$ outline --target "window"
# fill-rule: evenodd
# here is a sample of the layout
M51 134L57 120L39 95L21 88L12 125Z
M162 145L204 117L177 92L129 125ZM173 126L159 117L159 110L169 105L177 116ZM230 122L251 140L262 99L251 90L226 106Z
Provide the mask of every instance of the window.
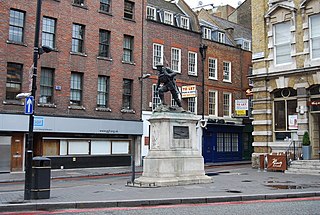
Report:
M189 18L185 17L181 17L181 27L185 29L189 29Z
M208 61L208 67L209 79L215 79L216 81L217 77L217 59L211 58L209 58Z
M98 76L98 87L97 102L97 106L99 107L106 108L108 107L109 95L109 78L105 76Z
M246 40L244 40L243 43L242 48L245 50L251 51L251 42Z
M70 100L70 104L73 105L81 105L82 103L82 74L80 73L72 72L71 75L71 83Z
M111 1L112 0L100 0L100 11L101 11L105 12L110 13Z
M84 51L84 43L85 27L82 25L77 24L73 24L72 41L72 52L81 53L85 52Z
M164 23L171 25L173 25L173 14L169 12L165 11L164 14Z
M311 25L310 29L310 33L311 57L312 59L319 58L320 58L320 27L319 29L320 23L320 14L316 15L310 16L310 25Z
M128 35L124 35L123 50L123 61L126 62L131 62L129 63L133 62L133 45L134 37Z
M254 86L253 80L249 78L248 80L249 84L249 86ZM251 76L252 74L252 67L249 67L248 75Z
M223 62L223 81L231 82L231 62Z
M147 7L147 19L156 20L156 9L152 7L148 6Z
M126 0L124 2L124 17L128 19L134 19L134 2L133 2Z
M192 113L197 114L197 106L196 97L192 97L188 98L188 111L190 111Z
M239 150L239 134L237 133L217 133L217 152L238 152Z
M218 33L218 42L223 43L225 43L225 33L219 32Z
M211 34L212 36L211 31L211 29L205 27L203 28L203 32L202 36L204 39L208 39L211 40Z
M163 65L163 45L159 44L153 44L153 68L156 68L157 65Z
M176 72L180 73L181 71L181 50L176 48L172 48L171 51L171 69Z
M47 68L43 68L41 69L40 86L40 94L39 103L42 104L52 104L53 102L53 96L54 78L54 70L52 69Z
M298 117L296 112L297 106L297 101L296 97L297 93L295 89L289 88L286 88L275 91L273 95L274 97L274 119L275 125L274 123L276 134L276 139L281 140L285 139L287 135L290 137L290 134L286 134L286 133L290 133L290 130L295 130L299 127L297 127L297 123Z
M55 48L55 38L56 24L56 20L52 18L47 17L43 17L42 34L42 46L47 46L51 48Z
M231 93L223 93L223 116L227 117L231 117Z
M11 63L7 63L7 71L6 90L6 99L9 100L15 100L17 95L22 92L21 91L22 81L23 67L21 64Z
M18 42L22 43L24 39L24 32L25 18L25 14L24 12L12 9L10 11L9 31L9 40L11 41Z
M99 32L99 56L104 57L110 57L110 31L108 31L100 29Z
M132 80L124 79L123 82L123 106L122 108L126 110L131 110L132 108Z
M73 0L73 4L80 5L80 6L84 6L84 0Z
M209 107L208 106L209 115L212 115L217 116L217 112L218 108L217 110L218 101L217 103L218 99L218 92L216 91L208 91L208 101L209 99L208 103Z
M188 74L191 75L197 75L197 53L193 52L189 52L188 55Z
M276 24L274 27L274 41L275 59L275 63L277 64L281 64L290 63L291 61L291 50L290 31L290 22L284 22L282 23Z
M160 98L158 94L158 90L157 92L156 87L158 85L154 84L152 86L152 110L156 110L155 109L161 102Z

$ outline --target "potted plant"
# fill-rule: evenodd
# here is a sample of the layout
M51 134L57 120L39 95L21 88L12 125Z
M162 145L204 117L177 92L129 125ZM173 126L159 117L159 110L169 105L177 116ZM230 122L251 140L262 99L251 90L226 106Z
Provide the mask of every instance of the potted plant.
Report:
M302 145L302 150L303 158L304 160L308 160L311 159L311 149L310 140L309 133L306 131L303 136Z

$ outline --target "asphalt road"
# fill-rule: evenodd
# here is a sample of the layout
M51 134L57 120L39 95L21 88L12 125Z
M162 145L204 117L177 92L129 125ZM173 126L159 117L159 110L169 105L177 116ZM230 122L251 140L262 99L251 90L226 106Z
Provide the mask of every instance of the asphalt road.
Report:
M103 214L114 215L169 215L209 215L213 214L218 215L257 215L272 214L279 215L277 214L286 215L319 215L320 213L319 209L320 201L320 197L313 197L311 198L285 199L271 200L264 200L240 202L229 202L205 204L191 204L159 206L143 207L133 207L111 208L78 209L66 210L43 211L27 212L28 215L37 214L52 214L71 215L75 214L84 215L99 215ZM26 214L26 212L20 212L18 213L13 213L19 215ZM1 215L8 214L13 214L11 213L0 213Z

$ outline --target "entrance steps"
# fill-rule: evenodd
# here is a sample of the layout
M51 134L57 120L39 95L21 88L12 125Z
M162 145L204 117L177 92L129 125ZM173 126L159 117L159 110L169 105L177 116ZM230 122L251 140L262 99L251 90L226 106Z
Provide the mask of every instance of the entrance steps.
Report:
M300 174L315 175L319 175L320 177L320 160L295 160L294 162L293 160L288 168L289 169L285 171L285 173L292 174Z

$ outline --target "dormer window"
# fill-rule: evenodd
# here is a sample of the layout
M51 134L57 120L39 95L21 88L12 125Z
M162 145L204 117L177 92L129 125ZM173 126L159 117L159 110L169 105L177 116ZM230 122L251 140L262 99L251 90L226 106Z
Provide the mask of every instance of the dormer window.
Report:
M203 38L206 39L211 40L211 32L212 34L211 29L204 27L203 30Z
M221 32L218 32L218 42L223 43L225 43L225 33Z
M147 6L147 19L154 20L156 20L156 9L153 7Z
M245 51L246 50L250 51L251 49L251 42L246 40L244 40L243 43L242 47Z
M171 25L173 25L173 14L169 12L165 11L164 14L164 23Z
M181 28L188 29L189 29L189 18L185 17L181 17Z

